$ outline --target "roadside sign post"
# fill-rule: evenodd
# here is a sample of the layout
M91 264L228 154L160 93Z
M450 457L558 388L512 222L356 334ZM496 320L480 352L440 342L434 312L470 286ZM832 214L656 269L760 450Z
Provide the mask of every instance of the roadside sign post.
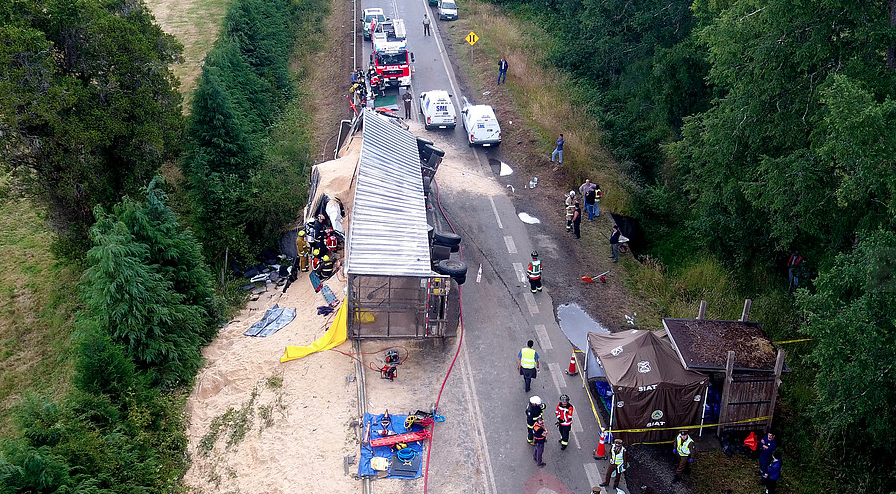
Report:
M473 50L473 46L478 42L479 38L475 33L471 31L465 38L466 41L470 44L471 48L471 65L475 64L474 63Z

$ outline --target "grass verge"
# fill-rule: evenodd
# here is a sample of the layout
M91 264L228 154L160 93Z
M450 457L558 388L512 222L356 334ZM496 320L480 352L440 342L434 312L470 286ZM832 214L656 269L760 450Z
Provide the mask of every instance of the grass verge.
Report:
M28 200L14 198L4 195L0 200L0 263L0 363L0 433L8 437L11 426L10 409L18 403L26 391L34 391L43 395L62 395L68 389L72 366L70 346L72 316L78 307L76 289L80 271L74 267L57 263L48 249L54 237L47 229L37 207Z

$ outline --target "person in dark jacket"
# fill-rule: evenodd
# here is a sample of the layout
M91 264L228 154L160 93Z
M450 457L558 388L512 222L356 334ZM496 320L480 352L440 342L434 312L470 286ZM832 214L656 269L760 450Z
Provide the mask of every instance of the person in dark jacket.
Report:
M610 258L612 258L614 263L618 262L619 250L619 243L621 234L619 230L618 226L614 225L611 235L609 239L610 244L611 248L611 254Z
M546 428L544 426L544 422L543 417L539 417L536 422L533 428L534 450L533 458L537 465L537 466L542 467L546 465L543 461L542 457L546 440L547 432Z
M508 67L508 63L503 56L499 62L499 71L498 82L499 86L502 82L506 82L506 75Z
M771 461L772 456L777 447L777 443L775 436L772 432L768 432L759 442L760 454L759 459L760 475L764 475L766 472Z
M580 230L580 226L582 217L582 211L580 205L577 200L574 204L574 209L572 222L573 226L573 232L578 240L581 238Z
M770 463L766 472L763 476L761 483L765 484L766 488L766 494L776 494L776 485L781 473L781 462L779 457L779 453L776 449L772 454Z

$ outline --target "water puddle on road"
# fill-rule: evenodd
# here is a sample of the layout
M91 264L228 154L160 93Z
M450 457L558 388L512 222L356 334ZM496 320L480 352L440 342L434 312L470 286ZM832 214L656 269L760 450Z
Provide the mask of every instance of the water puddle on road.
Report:
M587 347L587 334L591 332L603 334L610 334L609 330L591 317L576 304L561 304L557 309L557 316L559 323L561 329L573 345L580 350L584 351Z

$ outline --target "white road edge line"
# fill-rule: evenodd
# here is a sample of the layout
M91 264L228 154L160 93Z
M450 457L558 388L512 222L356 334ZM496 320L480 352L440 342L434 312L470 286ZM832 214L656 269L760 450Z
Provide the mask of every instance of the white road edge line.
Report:
M499 214L496 208L496 205L494 201L493 197L490 196L489 199L492 209L494 213L498 228L503 230L503 225L500 218Z
M464 342L461 349L461 374L464 385L464 389L468 402L472 408L471 412L473 416L473 421L477 430L476 439L477 444L483 464L483 468L487 481L485 485L486 494L496 494L498 493L487 444L485 437L484 425L482 419L483 415L479 406L475 385L472 379L472 368L469 361L469 356Z

